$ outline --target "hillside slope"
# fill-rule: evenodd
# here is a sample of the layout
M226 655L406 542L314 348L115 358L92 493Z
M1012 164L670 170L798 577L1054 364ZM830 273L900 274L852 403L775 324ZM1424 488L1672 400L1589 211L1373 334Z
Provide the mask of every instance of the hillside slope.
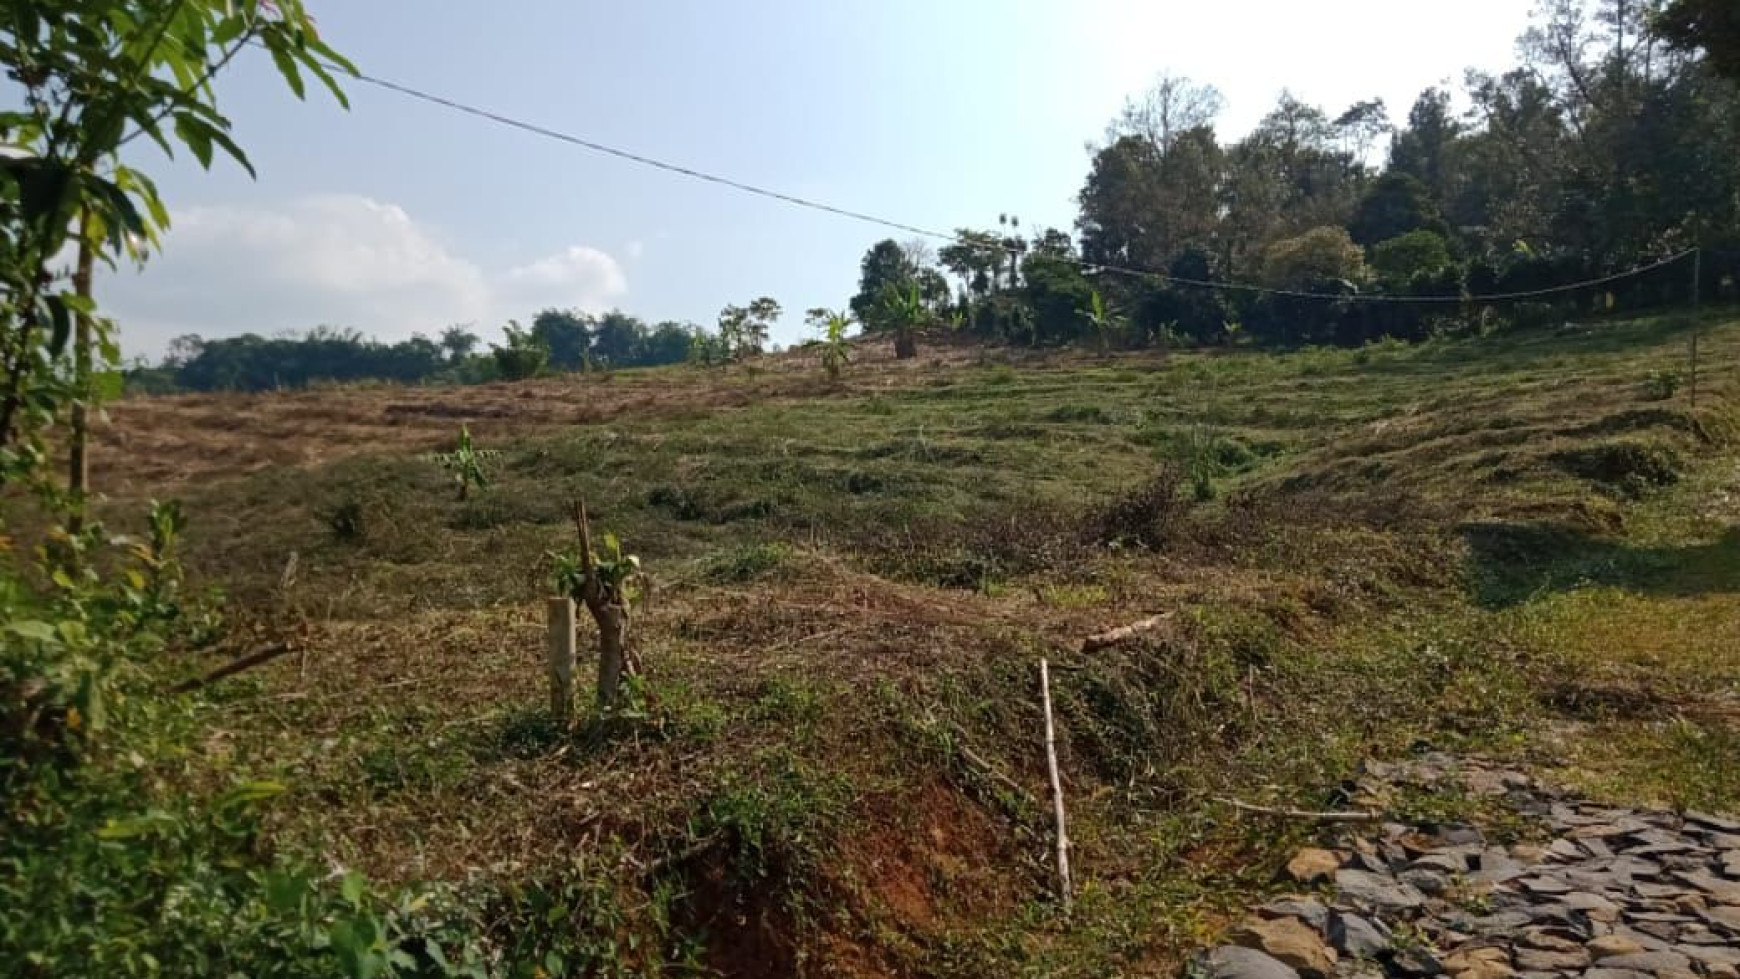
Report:
M100 461L119 508L149 494L181 493L195 516L189 561L200 581L224 586L246 634L294 637L300 652L211 691L211 766L280 773L293 790L274 810L274 840L390 882L449 881L476 894L502 947L620 973L1079 976L1169 974L1182 954L1267 883L1301 828L1243 820L1217 799L1322 807L1362 757L1399 757L1418 744L1503 757L1578 783L1597 797L1718 808L1740 805L1729 761L1740 748L1740 319L1708 314L1697 408L1661 374L1681 370L1690 320L1599 321L1542 333L1340 351L1034 358L1017 366L965 349L906 365L873 358L834 387L800 356L723 374L681 368L476 389L368 390L125 401ZM542 609L552 551L571 547L568 503L579 498L642 559L654 583L633 630L644 668L632 716L567 732L544 718ZM1067 922L1053 900L1035 664L1053 661L1081 894ZM492 487L464 502L424 456L464 423L500 455ZM1164 612L1171 618L1141 640L1083 654L1083 636Z

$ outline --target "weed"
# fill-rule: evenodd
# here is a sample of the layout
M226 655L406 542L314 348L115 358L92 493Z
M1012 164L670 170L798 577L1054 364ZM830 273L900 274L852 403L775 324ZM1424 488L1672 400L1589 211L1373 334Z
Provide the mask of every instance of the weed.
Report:
M360 543L368 539L370 527L369 508L361 499L350 497L319 513L335 539L345 543Z
M1679 390L1683 381L1681 374L1676 371L1657 371L1650 372L1643 384L1643 399L1653 401L1662 401L1671 400Z
M1677 453L1665 447L1637 442L1612 442L1588 447L1560 451L1551 456L1551 461L1567 473L1590 481L1613 493L1629 498L1638 498L1650 489L1673 484L1681 478L1682 464Z
M1103 506L1089 520L1095 540L1109 548L1134 547L1160 551L1178 540L1191 506L1181 498L1179 474L1175 468L1163 467L1154 477Z
M714 584L731 584L748 582L764 577L782 565L790 555L790 548L778 542L765 542L743 546L709 556L702 562L701 573L704 580Z

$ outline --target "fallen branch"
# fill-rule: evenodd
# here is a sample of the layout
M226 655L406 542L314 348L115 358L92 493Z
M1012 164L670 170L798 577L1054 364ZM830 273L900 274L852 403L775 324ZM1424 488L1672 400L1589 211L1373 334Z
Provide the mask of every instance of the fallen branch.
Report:
M685 848L649 861L641 868L644 876L653 877L667 869L685 864L726 842L726 834L722 831L716 831L693 842Z
M1088 636L1082 641L1081 652L1091 653L1123 642L1159 627L1171 618L1172 612L1167 612L1098 634Z
M1070 846L1066 824L1066 815L1055 745L1055 737L1050 690L1048 662L1042 657L1040 664L1040 672L1044 718L1045 739L1049 774L1053 799L1056 828L1056 858L1062 904L1066 915L1072 910L1072 891L1068 853Z
M290 651L293 647L289 642L276 642L263 647L253 652L233 660L200 677L184 681L171 688L170 693L181 694L200 689L225 678L270 661Z
M1030 793L1022 786L971 749L966 743L967 733L961 726L950 721L949 726L956 734L955 748L964 760L977 768L983 774L1003 786L1019 798L1031 803L1035 801Z
M1349 822L1358 823L1379 822L1387 817L1381 812L1359 811L1313 811L1268 807L1249 804L1232 798L1216 797L1215 801L1228 805L1238 811L1259 815L1290 819L1311 820L1323 822Z

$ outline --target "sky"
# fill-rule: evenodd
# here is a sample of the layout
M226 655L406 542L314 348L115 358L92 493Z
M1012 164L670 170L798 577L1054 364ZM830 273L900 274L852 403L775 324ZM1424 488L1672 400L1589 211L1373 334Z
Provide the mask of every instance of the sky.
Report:
M654 158L930 229L995 226L999 213L1017 214L1026 228L1071 227L1089 149L1125 100L1163 71L1214 85L1223 92L1222 139L1246 133L1285 90L1334 114L1358 100L1382 96L1398 122L1423 87L1459 82L1466 67L1501 70L1514 62L1515 37L1526 27L1532 0L1333 0L1223 0L1211 4L1124 0L771 0L726 4L705 0L506 0L493 4L431 4L425 0L309 1L326 39L368 73ZM464 322L494 340L502 324L553 306L713 324L721 307L771 295L788 310L772 339L801 340L803 309L842 306L855 290L859 258L878 239L905 235L642 167L349 81L350 111L316 89L297 102L260 52L247 52L218 82L219 99L259 175L220 163L210 172L147 147L132 161L156 177L174 220L161 252L142 269L104 275L97 295L119 322L127 354L155 356L178 334L217 336L343 325L390 341Z

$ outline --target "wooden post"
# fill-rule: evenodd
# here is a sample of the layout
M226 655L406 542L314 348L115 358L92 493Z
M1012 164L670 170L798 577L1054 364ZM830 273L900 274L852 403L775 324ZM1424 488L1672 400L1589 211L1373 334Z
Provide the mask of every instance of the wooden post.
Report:
M1068 852L1070 847L1066 824L1065 808L1055 745L1055 733L1050 692L1048 662L1042 657L1040 665L1040 675L1044 712L1046 748L1056 827L1056 858L1062 903L1065 913L1069 914L1072 909L1072 891Z
M566 723L571 717L574 694L574 671L576 660L576 631L574 602L566 596L548 599L548 669L551 687L551 713L557 721Z

